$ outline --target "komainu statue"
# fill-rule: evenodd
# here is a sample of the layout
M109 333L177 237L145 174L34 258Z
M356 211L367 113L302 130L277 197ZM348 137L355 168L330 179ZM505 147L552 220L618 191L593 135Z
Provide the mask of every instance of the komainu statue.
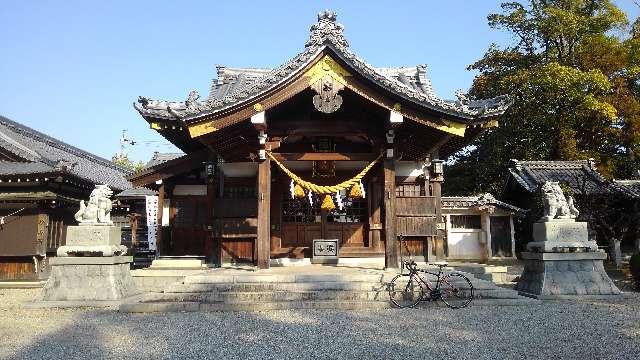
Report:
M544 215L541 221L547 221L558 218L559 219L574 219L579 215L579 211L575 207L573 198L570 196L566 198L558 182L548 181L543 184L541 188L544 198Z
M80 225L114 225L110 218L110 213L112 209L112 202L110 198L113 194L112 190L110 189L108 185L96 185L94 189L91 193L88 201L85 205L85 201L80 201L80 209L74 216Z

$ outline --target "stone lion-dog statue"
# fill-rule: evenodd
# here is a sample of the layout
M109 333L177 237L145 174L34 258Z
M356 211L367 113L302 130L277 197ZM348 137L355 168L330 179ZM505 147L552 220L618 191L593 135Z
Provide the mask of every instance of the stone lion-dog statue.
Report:
M541 186L541 190L543 195L544 209L544 215L541 220L546 221L552 220L557 218L560 219L574 219L580 214L574 204L574 200L572 196L565 196L558 182L548 181Z
M110 189L108 185L96 185L94 189L91 193L88 202L81 200L80 203L80 209L74 216L80 225L94 225L98 224L103 225L114 225L110 218L110 213L112 209L112 202L110 198L113 194L112 190Z

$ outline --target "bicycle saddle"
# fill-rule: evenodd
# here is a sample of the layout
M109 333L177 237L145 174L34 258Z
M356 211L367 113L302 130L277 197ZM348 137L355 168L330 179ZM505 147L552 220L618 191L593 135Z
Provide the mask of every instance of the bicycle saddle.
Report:
M448 262L434 262L430 264L443 268L441 267L446 267L448 266Z

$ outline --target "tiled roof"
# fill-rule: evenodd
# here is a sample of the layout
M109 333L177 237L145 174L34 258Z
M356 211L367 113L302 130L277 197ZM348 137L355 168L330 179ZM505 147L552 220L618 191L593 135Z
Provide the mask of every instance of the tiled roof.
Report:
M466 196L462 197L456 196L443 196L441 199L443 209L460 209L475 208L490 205L498 207L518 213L523 213L527 211L518 207L517 207L496 199L491 193L486 193L479 196Z
M158 192L153 190L148 189L143 187L135 187L137 188L133 188L125 190L121 192L114 197L119 198L143 198L146 196L153 196L158 195Z
M143 169L149 168L163 163L183 156L186 154L182 153L164 153L154 152L154 154L150 160L145 164Z
M218 67L218 79L214 81L208 98L200 102L198 92L192 91L184 102L156 100L140 97L134 106L143 116L170 119L179 119L187 122L208 115L219 113L233 106L250 101L287 81L297 74L328 47L361 75L403 98L423 107L471 121L501 115L509 106L509 101L505 96L486 100L470 100L465 94L457 93L458 101L444 100L436 96L426 75L426 65L419 65L414 68L376 68L364 61L351 51L343 33L344 27L336 22L336 14L327 10L318 14L318 22L311 26L309 39L305 45L304 50L289 61L275 69L249 69Z
M592 161L587 160L569 161L525 161L511 160L509 171L515 181L527 191L532 192L538 191L540 186L547 181L553 181L562 183L569 187L577 194L596 194L614 192L621 192L627 195L634 196L629 190L619 186L615 183L607 180L598 173L596 168Z
M107 160L72 146L4 117L0 115L0 147L6 151L15 155L22 159L22 162L0 161L0 175L42 174L67 172L74 176L95 184L106 184L116 190L128 189L132 186L125 178L126 170Z
M624 189L635 197L640 199L640 180L614 180L614 183L618 186Z

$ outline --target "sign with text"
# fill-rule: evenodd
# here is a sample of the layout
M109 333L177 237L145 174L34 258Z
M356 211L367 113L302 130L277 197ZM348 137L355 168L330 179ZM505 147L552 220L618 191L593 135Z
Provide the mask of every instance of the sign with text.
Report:
M338 239L313 239L312 263L338 263Z

